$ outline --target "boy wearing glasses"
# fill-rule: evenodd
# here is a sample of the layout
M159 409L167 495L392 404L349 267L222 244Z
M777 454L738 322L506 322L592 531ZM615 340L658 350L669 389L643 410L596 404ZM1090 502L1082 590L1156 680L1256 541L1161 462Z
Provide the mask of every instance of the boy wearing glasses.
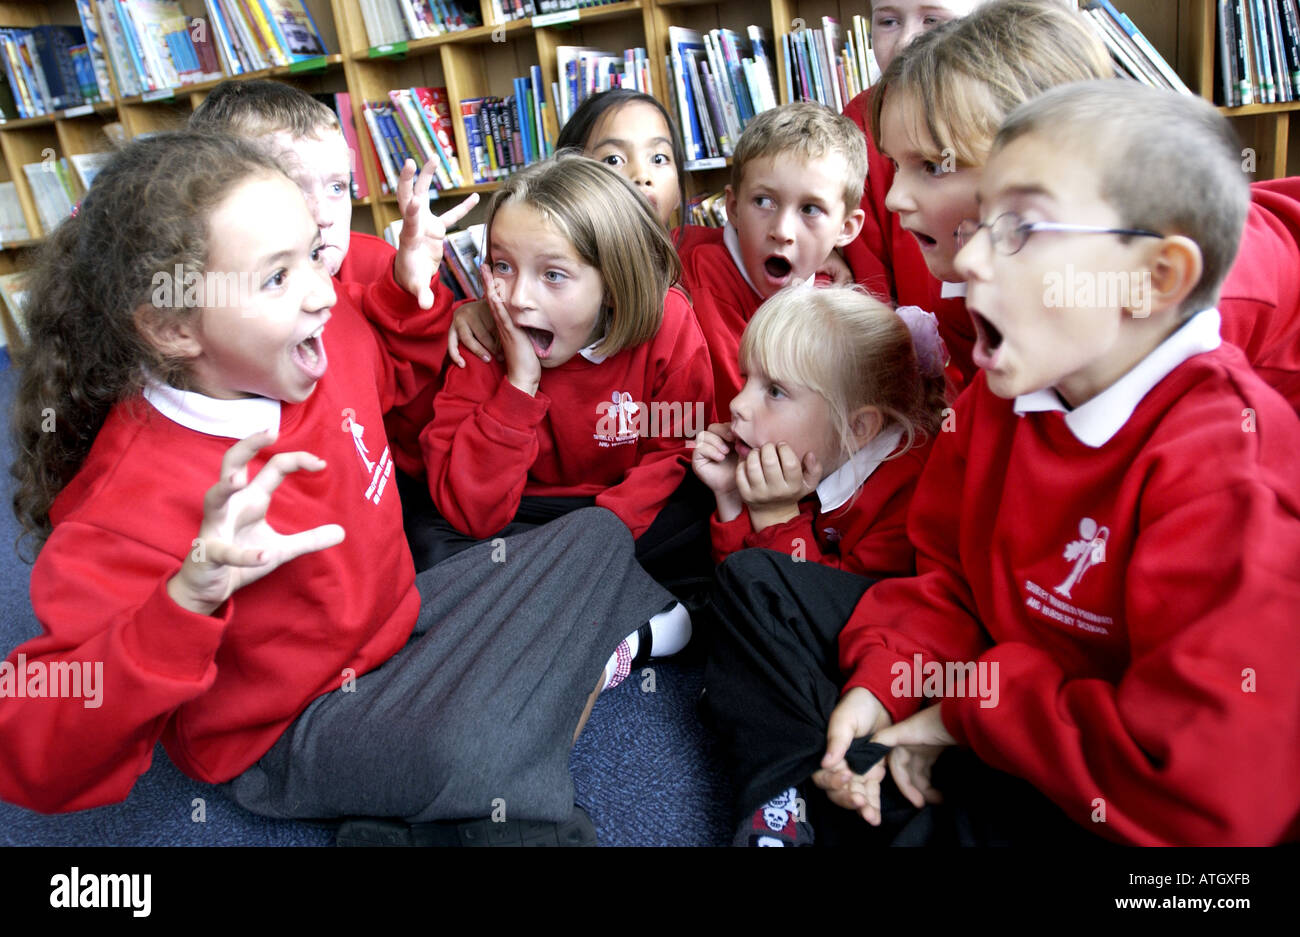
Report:
M820 843L852 837L874 843L984 843L1269 844L1300 839L1300 646L1295 623L1300 601L1300 424L1288 403L1256 375L1239 348L1221 341L1215 301L1236 250L1250 199L1228 123L1203 101L1119 80L1062 86L1018 108L1000 130L979 185L980 223L967 224L955 267L967 278L980 372L957 402L916 490L907 529L918 553L916 577L882 580L867 590L838 638L845 691L829 719L825 757L812 779L838 811L810 795L807 811Z
M867 592L839 639L848 690L830 719L827 756L816 779L834 802L881 823L884 761L858 775L844 763L844 751L857 735L891 746L888 769L900 792L918 808L949 791L930 770L956 745L1045 794L1071 821L1105 839L1130 844L1268 844L1300 835L1300 663L1295 621L1300 601L1300 425L1285 400L1254 374L1241 350L1221 341L1215 301L1237 249L1250 195L1227 122L1206 102L1123 81L1064 85L1017 109L1002 127L978 189L983 223L966 224L955 266L968 280L967 304L977 329L975 359L982 372L956 404L954 433L941 434L915 496L908 528L918 550L918 577L879 583ZM918 698L897 674L954 661L997 673L997 704L941 685L942 701Z

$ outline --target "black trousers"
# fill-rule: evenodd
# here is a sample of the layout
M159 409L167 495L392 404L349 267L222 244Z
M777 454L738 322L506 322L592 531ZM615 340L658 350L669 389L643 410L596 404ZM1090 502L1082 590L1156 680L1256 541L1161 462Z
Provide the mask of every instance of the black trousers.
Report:
M845 682L838 665L838 636L871 580L768 550L744 550L732 555L718 569L716 588L710 600L704 706L733 772L737 788L736 819L739 823L764 803L791 786L799 787L818 845L958 845L1101 844L1101 839L1075 822L1027 782L986 766L967 749L951 748L936 763L931 779L946 801L917 810L901 794L890 778L882 786L882 826L872 828L857 814L831 803L810 780L825 753L827 725ZM855 772L864 772L887 753L887 747L858 738L846 758Z
M713 493L690 471L651 525L634 543L636 558L651 577L684 601L707 589L712 580L713 570L708 519L714 508ZM396 475L403 508L403 523L418 573L482 542L459 531L436 510L423 479L417 480L398 471ZM595 505L595 497L524 497L512 522L487 539L505 538L530 530L579 509Z

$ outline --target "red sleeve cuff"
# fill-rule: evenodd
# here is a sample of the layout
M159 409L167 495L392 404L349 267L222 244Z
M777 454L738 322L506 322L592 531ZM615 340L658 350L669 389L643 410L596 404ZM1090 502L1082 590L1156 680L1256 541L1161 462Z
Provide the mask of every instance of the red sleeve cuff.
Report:
M202 680L214 664L215 655L233 614L234 597L229 598L218 610L220 617L203 615L182 608L167 593L167 576L140 607L122 632L122 644L128 655L148 671L178 679L198 682Z
M710 533L715 563L719 563L729 555L744 548L747 536L753 532L747 510L742 509L736 518L727 522L721 521L716 510L710 515Z
M483 405L484 413L493 420L505 427L523 431L533 430L541 421L549 408L549 398L540 391L535 395L530 395L517 388L508 378L503 376L495 393Z

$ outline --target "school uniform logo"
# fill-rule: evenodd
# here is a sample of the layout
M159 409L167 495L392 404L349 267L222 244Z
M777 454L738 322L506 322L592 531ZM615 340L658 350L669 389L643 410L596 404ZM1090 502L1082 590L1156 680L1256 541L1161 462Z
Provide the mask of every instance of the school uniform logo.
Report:
M351 435L357 455L368 479L368 484L363 493L363 498L375 504L379 503L392 471L393 463L385 437L385 447L376 461L370 458L370 450L364 440L365 427L356 421L353 408L344 408L342 430Z
M1078 527L1080 538L1067 543L1064 552L1064 559L1073 561L1073 565L1067 578L1052 590L1066 598L1071 598L1071 591L1080 581L1086 572L1093 567L1105 562L1105 546L1109 536L1108 528L1099 526L1092 518L1084 517L1080 522Z
M602 448L636 443L641 433L641 420L644 409L644 405L634 401L630 393L613 391L610 401L605 401L598 405L597 410L599 417L594 438Z
M1063 579L1049 589L1031 580L1024 580L1025 605L1039 616L1052 622L1096 635L1109 635L1115 623L1113 617L1095 612L1072 603L1077 601L1072 594L1088 573L1106 562L1106 549L1110 534L1109 528L1100 525L1091 517L1083 517L1078 524L1078 538L1067 541L1060 556L1068 563Z

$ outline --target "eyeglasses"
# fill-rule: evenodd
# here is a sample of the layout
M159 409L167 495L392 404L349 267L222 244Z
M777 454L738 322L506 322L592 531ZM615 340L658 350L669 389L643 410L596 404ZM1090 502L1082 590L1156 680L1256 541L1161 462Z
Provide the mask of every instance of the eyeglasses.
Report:
M1027 222L1016 212L1006 212L987 224L970 219L962 221L956 229L956 237L959 247L965 247L981 229L987 228L994 250L1004 256L1011 256L1020 251L1032 234L1042 232L1057 232L1087 234L1111 234L1163 238L1162 234L1147 229L1113 228L1045 222Z

